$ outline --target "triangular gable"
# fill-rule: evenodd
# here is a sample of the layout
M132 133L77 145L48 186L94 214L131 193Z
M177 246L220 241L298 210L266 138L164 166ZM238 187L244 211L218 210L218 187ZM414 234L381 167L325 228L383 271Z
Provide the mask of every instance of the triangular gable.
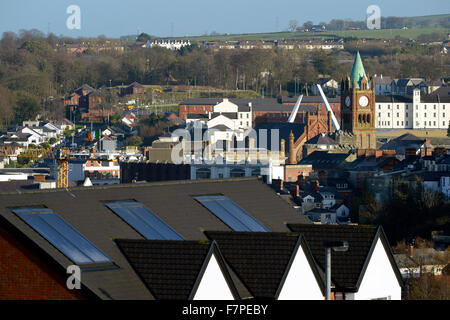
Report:
M374 238L370 249L365 261L358 280L356 286L358 291L360 287L365 275L374 251L376 247L379 242L382 244L385 251L388 259L394 272L400 287L404 287L404 282L399 269L395 260L393 253L386 236L382 227L380 225Z
M189 300L235 300L240 298L237 291L226 266L222 256L215 242L212 242L209 252L205 260L192 291Z
M276 295L276 300L324 300L325 291L322 271L322 277L304 238L301 234L294 249L290 260L284 274Z

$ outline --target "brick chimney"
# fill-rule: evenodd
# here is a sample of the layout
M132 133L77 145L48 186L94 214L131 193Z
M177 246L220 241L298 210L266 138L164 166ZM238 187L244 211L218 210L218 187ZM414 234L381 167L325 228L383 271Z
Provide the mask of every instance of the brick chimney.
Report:
M302 174L298 176L297 180L297 184L300 188L304 189L303 188L305 184L305 176L304 178L303 174Z
M310 182L311 190L317 192L319 191L319 181L317 180L312 181Z
M410 244L409 249L409 254L410 258L413 258L414 250L414 245L412 244Z
M290 194L294 197L299 197L299 192L300 190L299 185L291 185L290 188Z
M295 164L297 163L296 159L296 155L294 151L294 135L292 131L291 130L289 137L289 164Z

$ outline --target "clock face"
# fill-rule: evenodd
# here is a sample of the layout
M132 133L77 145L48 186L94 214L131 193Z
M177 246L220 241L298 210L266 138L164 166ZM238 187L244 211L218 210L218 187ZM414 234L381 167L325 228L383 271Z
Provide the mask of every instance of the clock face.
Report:
M360 106L365 107L368 105L369 101L367 97L366 96L362 96L361 98L360 96L359 102Z
M349 96L347 96L345 100L345 104L348 108L350 106L351 102L351 100Z

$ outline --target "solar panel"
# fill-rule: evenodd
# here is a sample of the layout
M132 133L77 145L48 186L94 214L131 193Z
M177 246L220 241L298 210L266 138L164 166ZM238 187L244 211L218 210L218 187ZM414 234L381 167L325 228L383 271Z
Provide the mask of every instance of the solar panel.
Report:
M80 233L54 212L50 209L44 208L21 208L12 210L15 213L42 236L75 263L81 265L99 263L111 262L111 259L104 254Z
M119 201L115 202L108 202L104 204L124 220L147 239L152 240L183 240L185 239L181 236L155 214L139 202L131 201Z
M219 195L210 195L206 196L193 197L202 204L221 220L225 223L232 229L236 231L268 232L269 230L260 223L231 200L225 196Z

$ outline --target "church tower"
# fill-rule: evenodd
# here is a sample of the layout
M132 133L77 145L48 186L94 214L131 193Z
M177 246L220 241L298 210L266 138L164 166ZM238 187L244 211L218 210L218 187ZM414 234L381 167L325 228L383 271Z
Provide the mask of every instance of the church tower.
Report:
M352 132L356 137L356 143L358 148L363 149L376 149L375 109L375 88L372 80L370 81L365 72L359 52L357 52L350 75L346 79L341 81L341 99L342 113L341 126L343 131Z

